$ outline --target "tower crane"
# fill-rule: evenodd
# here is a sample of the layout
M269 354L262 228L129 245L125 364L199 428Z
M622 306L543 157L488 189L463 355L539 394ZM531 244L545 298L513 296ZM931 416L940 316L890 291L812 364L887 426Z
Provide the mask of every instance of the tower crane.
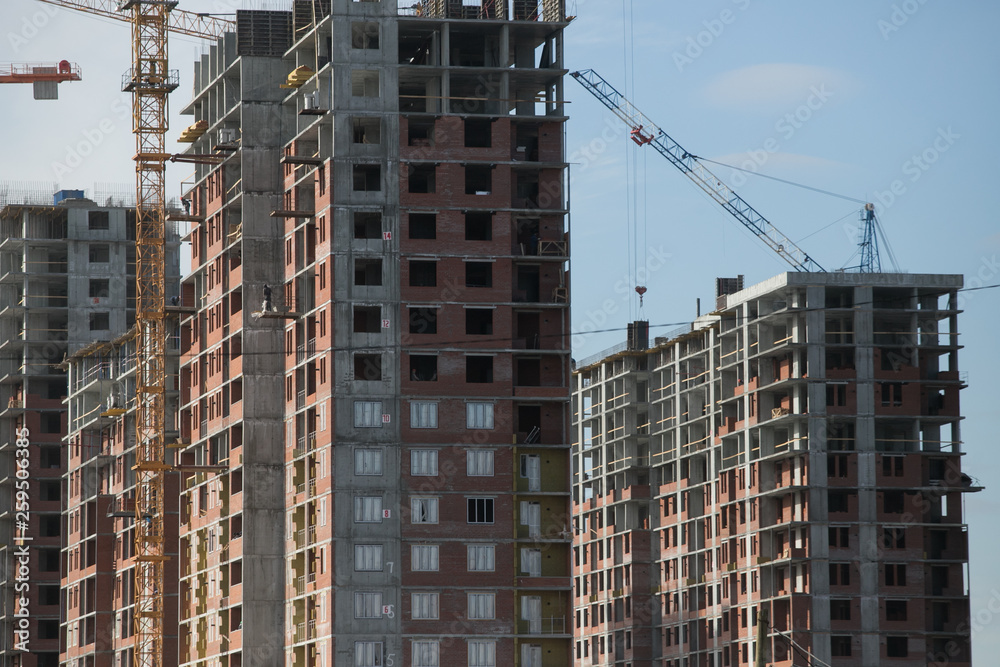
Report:
M132 92L133 132L135 138L136 200L136 272L137 290L136 323L137 336L135 494L135 635L134 664L140 667L163 667L163 647L165 542L164 521L164 475L170 468L165 459L166 332L165 311L166 278L165 267L166 214L165 163L172 156L166 152L165 135L168 128L168 96L179 84L179 75L168 68L168 31L213 40L234 29L233 22L215 17L176 10L177 0L39 0L50 4L131 23L132 65L122 78L123 91Z
M34 83L34 96L36 100L43 99L57 99L57 84L64 82L79 81L83 78L79 65L62 60L57 63L6 63L0 64L0 84L19 83ZM52 84L50 88L47 84Z
M784 235L770 222L703 165L694 154L689 153L640 111L624 96L592 69L570 73L575 79L617 116L631 128L630 137L639 146L650 145L654 148L797 271L825 272L816 261Z

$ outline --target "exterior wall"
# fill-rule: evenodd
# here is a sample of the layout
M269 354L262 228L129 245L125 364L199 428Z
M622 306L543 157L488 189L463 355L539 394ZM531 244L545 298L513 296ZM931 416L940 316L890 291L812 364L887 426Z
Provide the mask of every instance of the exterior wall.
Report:
M283 581L284 493L283 406L278 398L283 391L280 321L252 318L251 313L260 309L263 284L275 285L276 302L281 300L280 223L269 216L280 190L279 141L289 117L278 103L286 93L277 86L285 76L275 45L289 42L287 12L239 12L238 22L249 27L242 38L229 33L195 65L196 96L184 111L209 124L206 134L191 149L196 154L212 153L216 145L232 145L224 162L198 164L194 186L185 195L192 200L192 270L182 283L182 305L193 304L197 310L181 322L180 593L179 664L241 666L244 657L275 662L283 642Z
M100 626L110 607L99 595L95 582L99 572L106 573L108 551L95 552L93 544L99 533L106 531L106 523L90 510L80 525L92 539L89 545L79 544L60 555L66 524L58 512L72 500L62 479L68 463L64 445L67 428L67 376L61 360L95 340L107 340L126 331L134 315L134 217L127 208L98 205L87 199L63 199L59 205L6 206L0 213L3 241L0 253L0 329L4 358L0 382L0 464L5 482L0 493L0 547L4 576L0 622L1 626L0 665L58 665L61 650L60 579L71 561L80 572L90 571L78 608L91 615L80 619L86 643L78 648L81 655L94 653ZM25 629L30 642L27 654L14 650L15 629ZM167 248L173 262L172 279L177 280L178 243L175 238ZM27 553L21 551L19 520L27 524ZM17 447L17 431L28 428L28 447ZM18 580L18 556L27 567L27 580ZM17 479L14 473L23 459L27 479ZM27 507L27 517L19 516L20 508Z
M565 221L562 188L561 26L504 21L448 21L424 7L421 16L398 17L396 6L333 0L330 15L313 28L310 17L296 19L302 36L286 58L287 67L320 65L319 74L292 96L297 114L296 133L284 148L284 303L303 317L285 322L287 626L286 665L354 665L359 642L375 642L387 658L414 665L414 642L435 642L439 664L468 664L469 640L495 641L495 663L569 665L568 456L566 406L569 367ZM469 619L469 593L495 593L495 619ZM381 546L383 563L380 571L362 572L353 547L359 543ZM494 547L494 564L489 572L469 572L468 547ZM486 478L467 475L469 450L491 452L494 470ZM474 352L493 362L488 382L473 382L467 376L467 357ZM363 498L377 498L386 514L373 523L358 522L354 507ZM489 524L469 524L469 498L489 498L494 512ZM412 595L437 594L436 617L427 619L414 614ZM434 571L418 571L411 554L424 546L438 549ZM474 428L468 418L469 401L493 411L490 428ZM379 474L358 474L359 449L379 452ZM358 617L357 599L379 594L383 608L368 618ZM466 212L485 213L489 234L466 233ZM371 95L358 95L356 76L363 70L379 74ZM418 284L412 262L434 262L434 284ZM548 186L543 199L530 188L515 189L517 171ZM489 264L490 284L465 274L470 261ZM420 523L413 510L426 500L437 508L434 523ZM489 326L466 328L470 308L489 312ZM538 482L520 476L522 456L539 462ZM544 243L545 254L527 250L529 219ZM514 103L513 98L550 94L548 107ZM486 185L467 184L467 170L479 167L490 176ZM412 461L425 455L436 456L436 469L425 475ZM374 409L371 426L355 417L363 402ZM535 621L519 620L536 597L541 611ZM419 230L414 218L434 216L433 233ZM479 122L486 128L477 139L466 141L466 128ZM529 550L542 553L540 571L528 570ZM531 289L518 287L518 267L527 267ZM417 422L419 410L433 410L433 427ZM430 168L434 187L413 184ZM518 65L501 74L486 69L493 60L500 67ZM373 173L369 186L362 183L359 165ZM543 65L539 54L547 44L554 55ZM475 94L469 82L491 80ZM360 222L368 214L375 219L368 229Z
M767 664L792 665L795 653L788 639L831 665L923 665L930 657L950 653L950 664L971 664L968 633L958 623L968 615L967 542L960 495L975 488L961 469L956 290L962 286L960 276L816 274L786 274L724 298L717 311L688 330L660 340L652 347L582 361L576 372L574 474L577 658L582 664L747 665L754 661L757 616L768 615Z
M64 645L61 660L64 664L92 664L96 667L133 664L134 626L134 520L135 475L132 469L135 461L135 345L131 332L108 343L90 345L70 357L66 363L69 380L69 424L66 450L68 454L67 472L64 477L67 496L63 512L66 529L63 552L66 571L62 581L65 609L63 624ZM177 503L168 502L165 520L167 561L164 596L164 658L167 663L176 663L178 598ZM177 390L167 392L167 442L177 439ZM180 338L173 336L168 345L168 377L176 378ZM168 475L165 487L168 499L178 498L177 476ZM168 465L174 463L173 449L168 449ZM176 318L176 308L167 315Z
M395 5L339 1L321 4L315 27L310 3L300 3L293 15L297 43L282 58L242 53L247 34L221 41L196 67L196 98L187 110L210 126L191 152L210 153L225 129L238 129L239 145L222 165L201 164L189 195L197 224L192 235L193 272L184 282L184 302L198 304L199 312L184 322L181 379L183 465L228 465L225 471L184 476L181 505L181 663L242 664L243 656L274 655L283 647L286 665L355 665L356 642L375 642L385 659L414 664L412 640L440 640L440 665L468 662L467 639L497 642L487 661L558 666L569 664L568 443L567 253L562 188L561 23L543 26L535 21L446 21L444 16L398 17ZM490 105L463 106L468 90L446 103L432 90L471 85L449 60L448 40L477 43L482 68L488 44L524 71L498 73L503 87L489 89ZM413 117L437 124L426 147L411 139L403 106L412 87L429 76L436 81L419 91L431 107ZM429 196L409 192L409 165L430 160L441 163L440 182ZM468 587L497 594L494 619L468 620ZM410 287L410 258L440 261L436 287ZM464 160L492 171L490 195L466 194ZM494 361L489 382L466 382L466 353L471 349ZM277 86L296 65L321 66L320 74L291 94ZM437 619L412 619L411 594L439 592ZM468 572L467 543L496 548L490 572ZM465 237L465 210L493 213L484 241ZM358 572L355 544L381 545L381 570ZM466 476L469 448L493 453L493 469L487 477ZM466 115L487 120L488 147L466 148ZM409 308L430 307L442 314L437 335L411 324ZM410 230L410 212L438 214L435 243ZM410 550L431 544L439 548L434 572L414 572ZM438 501L437 523L414 524L412 496ZM355 475L355 457L359 449L380 450L379 475ZM494 511L487 524L469 526L468 498L488 498ZM378 521L358 523L354 503L377 496L385 513ZM437 474L413 474L412 449L437 453ZM466 401L470 397L492 410L492 423L470 429ZM492 326L479 323L480 334L462 334L469 306L492 313ZM436 429L410 422L414 401L435 405ZM370 618L357 618L356 594L381 593L381 605ZM435 43L437 62L404 66L426 38ZM465 276L466 261L489 263L492 288ZM409 363L418 351L437 356L437 371L413 371ZM378 48L353 47L358 28L378 36ZM356 96L361 71L378 73L378 84ZM356 213L377 215L367 231L356 232ZM513 85L526 100L541 94L548 104L513 103ZM272 286L273 312L259 305L264 284ZM240 24L253 32L265 16L254 11ZM538 617L519 622L521 607L538 604ZM355 416L362 403L371 408L371 427ZM531 479L519 476L522 457L532 466ZM280 11L267 19L281 25Z

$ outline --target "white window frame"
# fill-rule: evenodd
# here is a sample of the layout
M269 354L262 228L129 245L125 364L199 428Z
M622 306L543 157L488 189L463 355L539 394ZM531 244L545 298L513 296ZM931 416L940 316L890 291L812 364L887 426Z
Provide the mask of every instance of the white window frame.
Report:
M357 572L370 572L383 571L383 545L379 544L354 544L354 570ZM359 565L367 565L370 561L371 567L359 567Z
M354 523L381 523L382 519L383 500L382 496L354 496Z
M491 525L495 523L496 511L496 501L495 497L467 497L467 523L471 525ZM491 508L492 520L474 521L468 519L468 503L473 501L477 502L480 501L490 504ZM484 517L486 514L485 509L488 504L484 504ZM476 513L478 516L478 507Z
M354 428L381 428L383 423L382 418L382 401L354 401Z
M496 563L496 547L492 544L469 544L467 547L467 567L468 571L495 571Z
M440 616L439 593L435 592L415 592L411 594L411 617L415 620L437 620Z
M495 475L495 450L474 448L467 450L467 476L486 476L491 477Z
M354 474L357 476L381 476L383 473L384 461L384 451L382 448L364 447L359 447L354 450Z
M439 468L438 465L438 450L434 449L412 449L410 452L410 474L413 476L437 476Z
M414 640L411 644L412 658L411 663L412 667L439 667L440 663L440 646L439 641L433 640Z
M418 496L420 497L411 497L411 524L437 524L439 521L439 497Z
M490 401L470 401L466 403L467 413L467 429L490 430L494 428L495 424L495 403Z
M376 619L382 617L383 595L381 592L373 591L354 592L354 618L359 619Z
M429 429L438 428L438 402L434 401L412 401L410 404L410 428Z
M411 545L411 571L418 572L434 572L439 571L440 560L439 559L439 545L416 545Z
M354 641L354 663L355 667L383 667L383 642L371 641Z
M541 576L541 549L522 547L520 551L520 573L527 576L537 577Z
M477 592L473 593L467 593L467 618L470 620L495 620L496 616L496 594L492 592Z
M468 667L496 667L496 646L497 642L494 640L484 640L479 639L468 641Z

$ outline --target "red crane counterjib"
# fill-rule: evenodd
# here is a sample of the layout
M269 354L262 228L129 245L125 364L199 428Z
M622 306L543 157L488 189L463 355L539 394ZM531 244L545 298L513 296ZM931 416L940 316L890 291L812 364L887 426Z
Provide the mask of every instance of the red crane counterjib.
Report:
M63 60L56 63L0 63L0 83L31 83L43 81L53 81L58 83L70 81L80 81L82 77L82 71L78 64Z

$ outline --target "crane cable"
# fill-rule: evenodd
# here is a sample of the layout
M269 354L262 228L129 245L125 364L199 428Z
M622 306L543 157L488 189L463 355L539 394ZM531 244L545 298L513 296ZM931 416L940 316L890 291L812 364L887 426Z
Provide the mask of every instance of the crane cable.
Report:
M701 162L705 162L729 168L786 184L849 201L861 204L866 204L866 201L843 195L804 184L772 176L751 169L743 168L691 154L690 157Z

